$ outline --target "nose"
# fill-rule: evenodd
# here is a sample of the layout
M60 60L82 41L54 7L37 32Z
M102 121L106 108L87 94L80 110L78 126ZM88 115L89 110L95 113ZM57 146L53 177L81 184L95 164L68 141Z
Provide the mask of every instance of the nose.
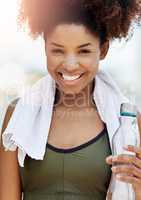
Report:
M79 64L77 59L76 56L72 55L68 55L70 56L67 56L65 61L64 64L65 69L67 69L68 71L77 70L75 69L79 68Z

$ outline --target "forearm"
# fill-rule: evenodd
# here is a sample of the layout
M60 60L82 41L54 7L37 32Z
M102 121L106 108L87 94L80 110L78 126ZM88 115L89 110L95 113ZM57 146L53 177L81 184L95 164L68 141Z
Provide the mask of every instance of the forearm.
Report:
M7 182L9 181L5 178L4 177L3 175L0 175L1 180L0 181L0 200L22 200L22 194L20 186L13 181L11 181ZM13 182L13 185L12 183Z
M141 200L141 195L135 194L135 200Z
M20 177L19 168L17 160L17 152L13 152L9 151L5 152L0 146L0 200L21 200L22 198L22 192L21 181Z
M141 186L136 187L138 186L135 187L133 184L132 188L135 195L135 200L141 200Z

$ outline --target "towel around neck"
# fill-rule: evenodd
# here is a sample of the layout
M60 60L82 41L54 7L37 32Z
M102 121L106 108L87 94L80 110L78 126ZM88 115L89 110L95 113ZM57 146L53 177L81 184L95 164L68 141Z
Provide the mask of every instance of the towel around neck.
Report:
M44 156L52 117L54 101L55 97L56 86L55 82L49 74L48 74L42 78L38 81L22 96L18 102L6 128L2 136L3 144L6 150L15 151L18 146L18 159L20 166L24 167L24 161L26 154L32 158L38 160L43 160ZM110 134L110 143L112 136L119 126L120 108L121 104L128 101L122 94L119 88L115 82L109 74L103 70L99 70L95 78L95 85L93 93L93 98L100 116L102 120L106 123L108 130ZM111 119L115 121L111 124Z

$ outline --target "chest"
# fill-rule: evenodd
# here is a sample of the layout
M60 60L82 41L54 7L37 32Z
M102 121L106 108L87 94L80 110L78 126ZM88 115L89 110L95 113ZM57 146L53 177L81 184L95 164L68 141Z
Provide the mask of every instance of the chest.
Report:
M110 166L106 164L105 160L107 156L111 154L110 149L108 142L107 134L105 131L97 141L86 146L78 150L78 149L72 152L63 153L61 152L57 152L47 147L45 155L43 160L39 161L31 158L27 156L25 162L25 167L21 168L21 172L24 191L33 191L33 195L39 195L42 193L46 194L45 198L50 199L50 194L54 195L54 199L56 199L55 193L59 193L61 195L61 199L79 199L80 194L80 199L86 195L88 197L89 193L91 195L91 199L106 199L106 195L110 180L111 176L111 171ZM35 194L35 190L39 191Z
M69 111L64 112L60 110L60 112L55 111L53 114L49 133L48 138L48 143L52 144L54 146L62 148L69 148L77 146L82 144L90 140L95 137L104 129L104 125L97 111L92 109L88 110L82 111Z

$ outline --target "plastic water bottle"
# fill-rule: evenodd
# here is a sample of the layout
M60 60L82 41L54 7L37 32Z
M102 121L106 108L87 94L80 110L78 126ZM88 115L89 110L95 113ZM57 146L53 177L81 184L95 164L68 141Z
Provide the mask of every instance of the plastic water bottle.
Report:
M137 107L134 105L130 103L125 103L121 105L120 116L121 114L121 121L123 137L123 142L124 146L130 145L135 146L139 145L138 144L137 139L137 134L139 133L137 119ZM128 185L128 200L135 200L135 195L133 191L132 186L131 184L126 184ZM130 152L124 149L123 150L123 154L134 156L137 155L133 152ZM132 198L130 195L129 197L129 193L132 194Z
M124 149L123 147L129 145L138 146L138 141L137 139L139 132L137 120L137 107L134 105L130 103L124 103L121 105L120 114L120 118L122 137L123 141L122 142L123 145L121 151L122 154L131 155L135 155L135 153L134 152L130 152ZM116 179L116 180L115 184L112 185L113 189L116 187L118 187L118 198L120 195L120 199L133 200L135 200L135 195L131 184L130 184L125 185L125 183L120 181ZM127 187L128 194L123 194L122 189L123 187ZM115 193L115 195L112 198L112 200L118 200ZM122 163L118 163L117 165L121 164ZM113 165L114 167L114 164Z

